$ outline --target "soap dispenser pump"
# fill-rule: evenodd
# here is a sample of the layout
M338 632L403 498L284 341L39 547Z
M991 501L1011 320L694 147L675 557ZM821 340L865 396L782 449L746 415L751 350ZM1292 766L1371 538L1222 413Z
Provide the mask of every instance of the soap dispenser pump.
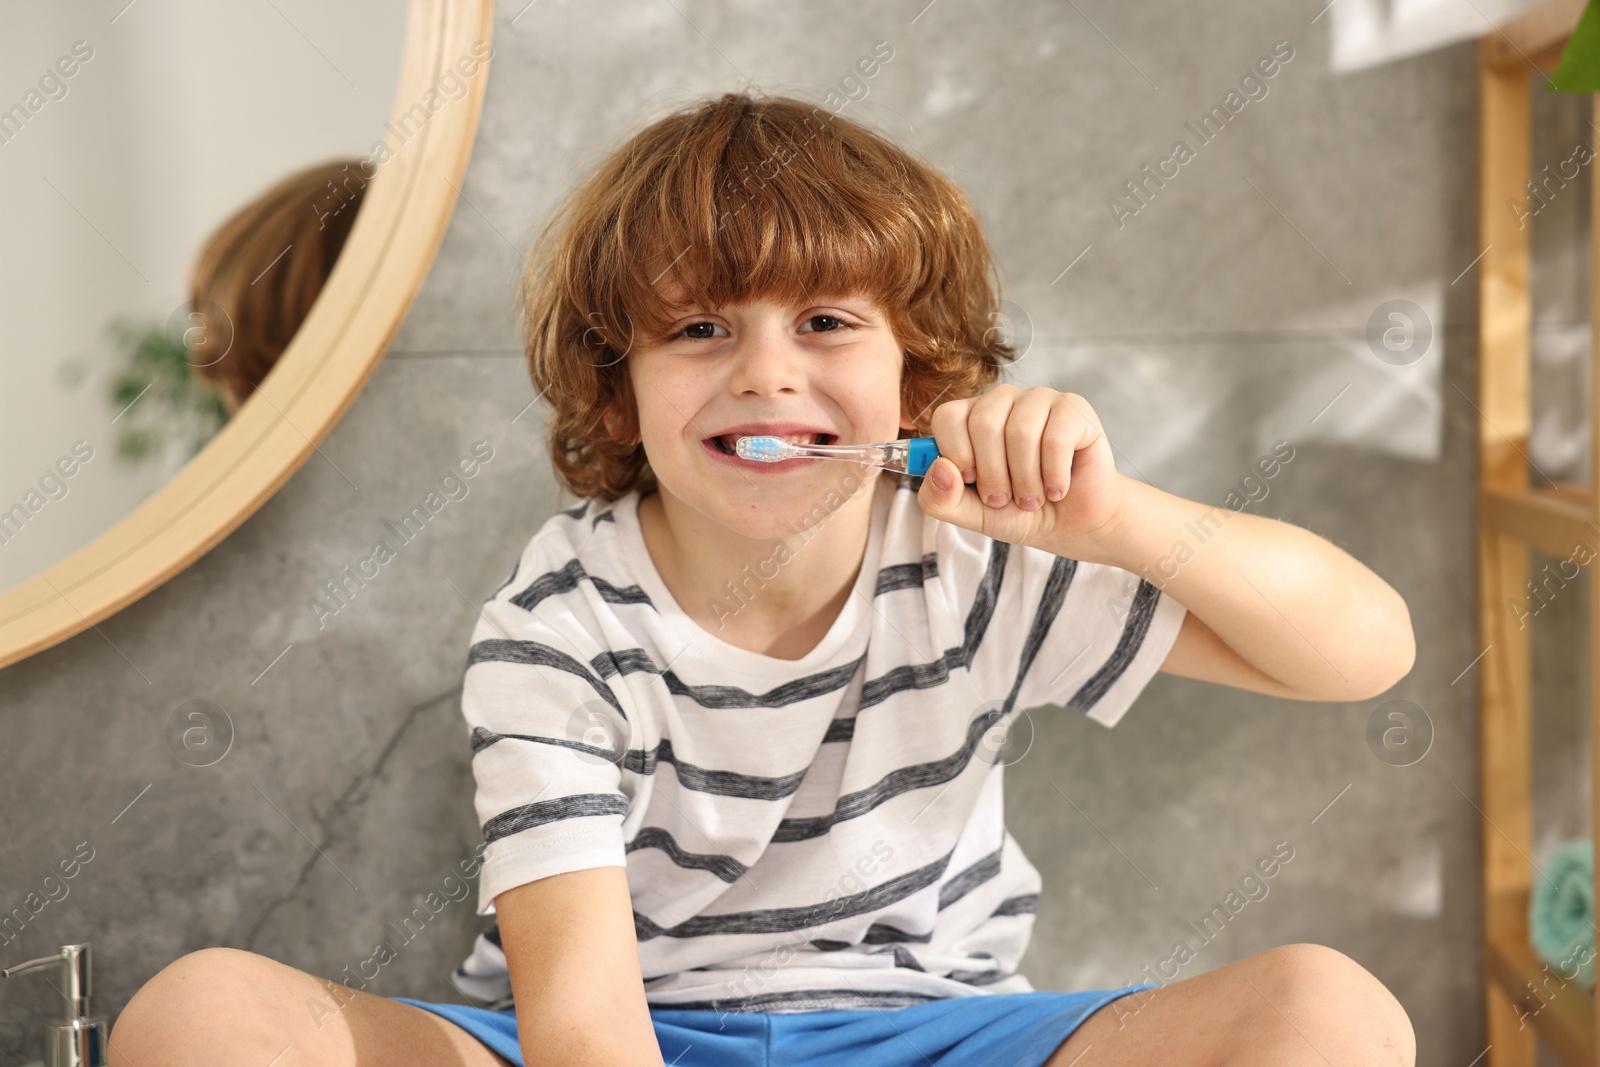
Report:
M56 990L65 998L65 1019L45 1023L42 1067L106 1067L107 1021L105 1015L89 1016L90 975L90 943L63 945L56 954L0 970L0 976L7 978L56 967L62 981Z

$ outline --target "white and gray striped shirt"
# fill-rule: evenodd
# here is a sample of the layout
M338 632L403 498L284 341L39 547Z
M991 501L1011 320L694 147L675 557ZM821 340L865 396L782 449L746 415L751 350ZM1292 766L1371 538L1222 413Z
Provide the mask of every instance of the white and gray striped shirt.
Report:
M638 491L611 502L592 500L551 517L529 543L507 583L488 600L472 637L463 691L484 849L477 914L492 914L495 895L548 875L605 865L625 866L648 1004L659 1007L778 1012L902 1006L945 997L1033 990L1016 968L1029 940L1042 879L1002 823L1003 769L1017 754L1004 733L1025 710L1049 703L1074 709L1110 728L1159 669L1179 630L1185 607L1131 572L986 538L923 514L911 478L883 471L874 483L870 534L853 592L822 642L800 660L779 659L726 643L684 614L650 560L637 518ZM497 927L489 928L451 979L460 991L497 1009L513 1006ZM790 535L789 551L800 552L811 528Z

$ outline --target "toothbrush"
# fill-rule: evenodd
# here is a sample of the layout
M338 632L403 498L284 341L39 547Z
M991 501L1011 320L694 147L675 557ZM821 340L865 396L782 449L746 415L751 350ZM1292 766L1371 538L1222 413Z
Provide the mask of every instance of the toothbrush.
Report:
M763 462L777 462L792 458L838 459L864 463L895 472L919 477L924 475L939 454L934 437L922 437L875 443L851 445L799 445L776 436L743 436L736 441L735 450L741 458Z

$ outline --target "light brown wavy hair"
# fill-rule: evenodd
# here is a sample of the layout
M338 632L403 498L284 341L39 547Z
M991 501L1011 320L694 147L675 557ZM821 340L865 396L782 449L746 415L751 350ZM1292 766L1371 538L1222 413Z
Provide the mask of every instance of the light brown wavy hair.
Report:
M998 274L974 211L958 187L938 171L859 123L794 98L728 93L690 105L651 124L613 150L563 199L535 240L518 292L527 362L536 394L550 404L546 438L557 479L575 496L608 500L656 486L640 438L625 354L663 339L674 312L655 285L669 272L693 304L710 310L758 298L798 304L817 294L865 294L877 303L905 354L901 403L918 436L927 436L934 403L979 395L1015 355L994 324L1000 307Z
M239 208L212 231L199 250L189 272L190 306L207 328L190 338L191 372L219 390L230 410L242 405L268 375L304 321L333 268L353 226L369 182L362 159L338 158L292 172Z

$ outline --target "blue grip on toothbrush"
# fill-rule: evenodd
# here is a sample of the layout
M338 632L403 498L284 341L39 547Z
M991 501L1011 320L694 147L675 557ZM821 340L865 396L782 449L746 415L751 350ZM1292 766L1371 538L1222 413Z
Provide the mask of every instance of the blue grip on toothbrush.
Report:
M907 473L912 476L923 476L939 454L935 439L930 437L909 438L907 446Z

